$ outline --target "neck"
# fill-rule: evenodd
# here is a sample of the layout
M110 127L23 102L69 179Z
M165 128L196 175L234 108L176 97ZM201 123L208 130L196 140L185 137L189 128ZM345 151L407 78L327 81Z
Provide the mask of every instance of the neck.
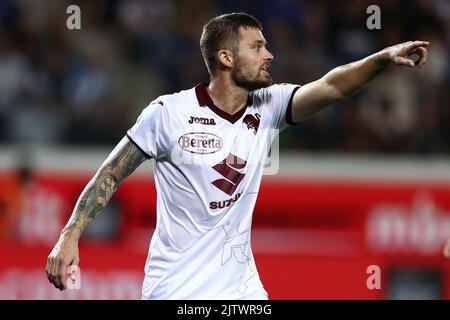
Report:
M217 76L212 79L209 84L207 88L208 93L216 106L229 114L234 114L243 108L247 103L249 91L243 88L236 86L230 78L221 77Z

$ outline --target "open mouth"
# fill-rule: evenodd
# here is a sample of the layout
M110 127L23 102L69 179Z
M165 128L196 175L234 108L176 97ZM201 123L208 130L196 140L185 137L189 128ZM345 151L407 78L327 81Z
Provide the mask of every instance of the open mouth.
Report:
M262 66L260 70L266 75L269 75L269 71L268 70L270 66L270 64L266 64Z
M268 70L269 66L265 66L261 68L261 72L265 75L268 76L269 74Z

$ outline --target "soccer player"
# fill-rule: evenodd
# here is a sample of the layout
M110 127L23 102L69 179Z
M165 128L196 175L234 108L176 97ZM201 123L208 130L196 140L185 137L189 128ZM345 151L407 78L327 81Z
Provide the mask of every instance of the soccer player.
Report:
M325 107L349 97L358 92L391 64L418 69L426 63L428 41L411 41L388 47L361 60L335 68L318 80L302 86L291 84L273 84L269 71L274 56L267 49L260 22L250 15L243 13L232 13L213 18L204 26L200 41L200 48L210 75L210 83L202 83L191 89L158 97L144 109L134 125L114 149L80 195L72 215L48 258L46 270L49 281L62 291L66 286L66 271L69 265L79 265L78 242L83 231L106 205L120 183L147 159L153 158L157 193L157 223L151 242L145 267L145 276L142 288L142 299L268 299L268 295L261 283L250 246L251 222L266 158L277 132L300 122ZM415 62L409 57L415 53L420 58Z

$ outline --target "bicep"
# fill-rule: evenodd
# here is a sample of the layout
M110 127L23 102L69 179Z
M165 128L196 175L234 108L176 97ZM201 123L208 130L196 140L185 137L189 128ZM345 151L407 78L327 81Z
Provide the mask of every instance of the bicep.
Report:
M139 167L148 157L133 143L125 136L116 146L104 162L98 172L109 171L116 179L118 183L127 177Z
M294 94L292 102L292 119L294 123L298 123L304 120L316 112L341 99L339 92L332 86L325 81L323 77L321 79L311 82L299 88Z

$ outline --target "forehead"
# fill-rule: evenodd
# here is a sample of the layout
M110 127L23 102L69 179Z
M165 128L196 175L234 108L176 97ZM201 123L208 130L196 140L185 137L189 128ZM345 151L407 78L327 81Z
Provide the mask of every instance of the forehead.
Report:
M251 44L255 42L261 41L266 42L266 41L260 29L254 28L247 28L241 27L240 29L240 33L241 37L240 42L243 44Z

